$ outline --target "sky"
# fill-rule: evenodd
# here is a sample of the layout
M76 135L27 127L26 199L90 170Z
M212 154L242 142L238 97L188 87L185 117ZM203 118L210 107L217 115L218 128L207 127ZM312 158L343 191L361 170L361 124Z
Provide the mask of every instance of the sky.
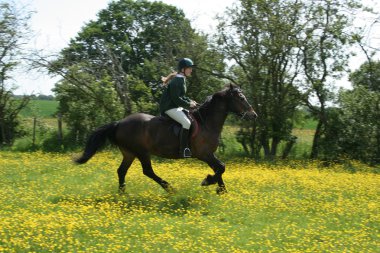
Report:
M67 46L71 38L74 38L84 25L91 20L95 20L99 11L106 8L111 0L16 0L17 3L34 12L31 19L30 25L35 34L34 38L30 41L28 47L36 49L43 49L46 53L51 54L58 52L63 48ZM225 8L232 5L235 0L162 0L162 2L175 6L183 10L187 18L192 21L193 27L199 30L207 32L212 30L216 25L214 17L219 13L224 12ZM19 70L17 73L15 94L21 95L26 94L36 94L53 95L51 89L54 87L54 83L59 80L59 77L53 78L45 74L30 72L26 73L25 70Z
M84 25L91 20L95 20L99 11L106 8L111 0L14 0L19 4L34 12L30 21L30 26L36 35L29 41L28 48L44 50L47 54L53 54L58 52L63 48L67 46L71 38L74 38ZM216 26L215 16L222 13L236 1L234 0L160 0L167 4L173 5L183 10L187 18L191 21L194 28L201 31L208 32L213 31ZM21 69L17 73L15 80L18 87L15 91L15 94L37 94L53 95L51 90L59 79L50 77L46 74L27 72ZM350 68L355 69L361 65L366 59L362 56L358 56L350 62ZM379 45L380 39L380 24L373 29L372 34L377 41L371 42ZM371 6L376 5L376 1L372 0L366 0ZM342 86L348 85L348 80L342 80Z

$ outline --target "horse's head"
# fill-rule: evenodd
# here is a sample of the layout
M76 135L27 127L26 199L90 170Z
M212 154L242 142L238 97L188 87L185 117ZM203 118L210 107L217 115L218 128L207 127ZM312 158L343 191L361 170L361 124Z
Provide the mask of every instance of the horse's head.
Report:
M228 99L228 110L238 115L243 119L247 119L252 120L256 118L258 116L251 106L240 88L234 85L230 84L229 88L226 91L226 95Z

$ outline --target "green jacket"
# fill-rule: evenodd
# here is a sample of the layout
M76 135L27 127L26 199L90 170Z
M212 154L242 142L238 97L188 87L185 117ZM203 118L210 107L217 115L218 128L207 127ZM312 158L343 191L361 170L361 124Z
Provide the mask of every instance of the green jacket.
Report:
M166 111L171 109L180 107L189 108L191 100L187 97L185 96L187 89L186 84L185 77L180 75L178 75L173 78L165 88L160 101L160 113L163 115Z

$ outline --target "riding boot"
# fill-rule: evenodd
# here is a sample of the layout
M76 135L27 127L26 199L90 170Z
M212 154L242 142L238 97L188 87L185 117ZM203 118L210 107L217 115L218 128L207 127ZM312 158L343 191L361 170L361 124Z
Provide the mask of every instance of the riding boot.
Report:
M189 158L192 156L191 151L189 147L189 130L184 128L182 128L180 134L180 151L179 149L180 156L182 156L184 158Z

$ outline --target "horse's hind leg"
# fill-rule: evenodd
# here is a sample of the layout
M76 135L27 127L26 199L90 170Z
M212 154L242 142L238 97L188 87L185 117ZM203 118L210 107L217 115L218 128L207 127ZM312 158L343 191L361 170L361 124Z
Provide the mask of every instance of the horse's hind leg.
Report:
M153 170L151 163L150 156L151 155L146 154L138 156L139 161L140 160L143 170L143 174L152 179L156 182L168 192L172 193L174 189L173 189L169 183L157 176Z
M125 193L125 177L128 170L132 163L135 158L136 157L132 154L128 152L124 151L122 151L123 155L123 160L119 167L117 171L119 180L119 192L123 193L124 191Z

